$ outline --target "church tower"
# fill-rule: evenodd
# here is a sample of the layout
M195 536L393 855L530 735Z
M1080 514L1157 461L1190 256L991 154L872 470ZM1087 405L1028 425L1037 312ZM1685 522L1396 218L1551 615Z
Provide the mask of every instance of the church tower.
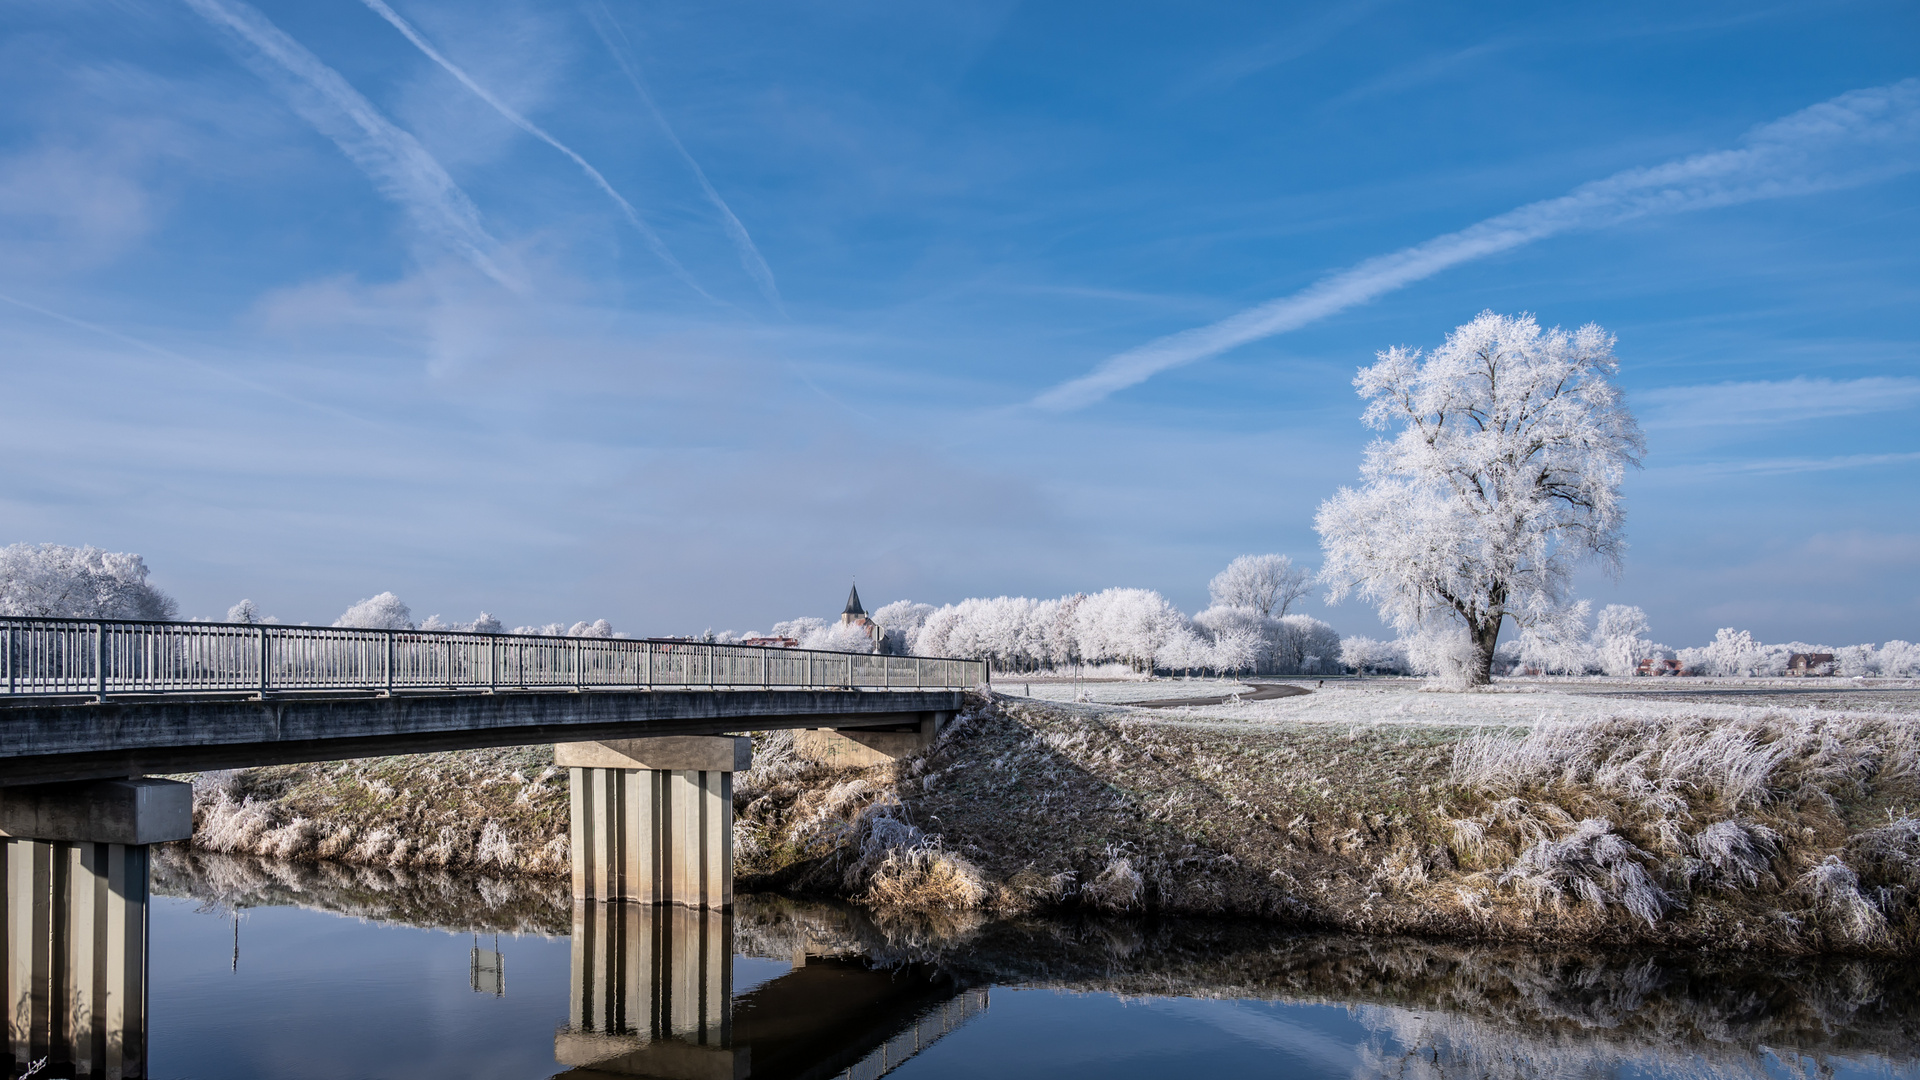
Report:
M841 624L855 626L861 629L878 646L885 648L885 630L871 619L863 607L855 585L850 590L849 597L840 619Z
M867 621L868 614L863 608L857 590L857 583L850 591L847 603L840 620L843 625L848 624L863 623Z

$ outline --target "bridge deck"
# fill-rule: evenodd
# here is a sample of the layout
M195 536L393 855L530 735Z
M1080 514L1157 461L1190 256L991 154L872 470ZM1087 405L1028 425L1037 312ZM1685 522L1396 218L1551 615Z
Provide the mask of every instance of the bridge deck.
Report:
M32 783L546 742L734 732L789 727L908 725L927 713L958 711L963 690L986 679L984 662L671 642L301 627L0 618L5 693L0 693L0 784Z
M673 735L718 734L782 728L907 726L928 713L959 711L964 693L958 690L645 690L626 691L405 694L351 697L303 695L266 698L160 697L127 701L0 704L0 784L35 783L513 745Z

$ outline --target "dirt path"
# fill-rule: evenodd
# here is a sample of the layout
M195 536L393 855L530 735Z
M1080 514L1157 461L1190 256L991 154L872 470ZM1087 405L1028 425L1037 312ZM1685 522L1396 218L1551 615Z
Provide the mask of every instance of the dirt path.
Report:
M1128 707L1156 708L1166 708L1188 706L1214 706L1226 703L1229 698L1237 698L1241 703L1304 695L1313 692L1307 688L1288 684L1250 684L1254 686L1253 691L1232 695L1179 698L1125 703Z

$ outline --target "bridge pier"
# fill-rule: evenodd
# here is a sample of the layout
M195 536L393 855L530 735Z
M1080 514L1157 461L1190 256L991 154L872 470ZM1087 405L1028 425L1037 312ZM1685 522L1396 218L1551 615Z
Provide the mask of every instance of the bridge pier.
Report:
M164 780L138 779L0 789L0 873L6 888L0 936L0 1007L4 1007L9 1075L18 1075L44 1058L42 1075L130 1079L146 1076L146 1038L149 844L182 839L191 834L190 785Z
M743 736L685 736L556 744L556 764L569 769L573 890L576 901L619 901L723 909L733 904L733 773L751 765L751 740Z

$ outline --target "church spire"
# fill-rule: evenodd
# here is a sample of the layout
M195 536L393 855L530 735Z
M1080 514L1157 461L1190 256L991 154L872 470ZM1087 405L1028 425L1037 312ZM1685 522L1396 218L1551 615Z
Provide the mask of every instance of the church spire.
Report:
M843 617L848 616L860 617L867 614L862 606L858 596L857 584L849 590L850 592L846 607L843 612Z

